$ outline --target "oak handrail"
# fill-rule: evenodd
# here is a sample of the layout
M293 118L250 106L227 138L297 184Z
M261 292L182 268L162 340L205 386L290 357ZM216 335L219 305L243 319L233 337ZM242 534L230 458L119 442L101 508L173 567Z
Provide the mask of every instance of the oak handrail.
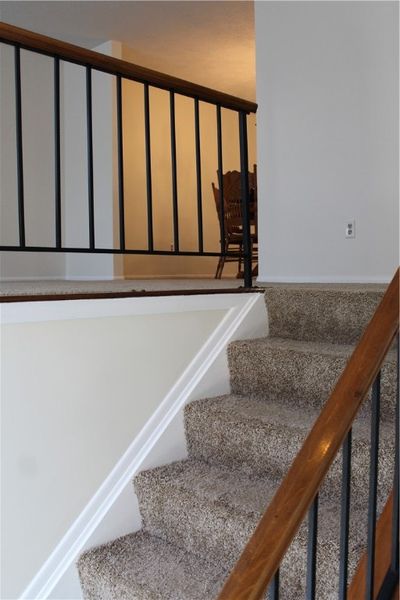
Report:
M281 485L267 509L220 593L218 600L259 600L276 572L292 540L304 519L319 488L346 436L360 407L379 371L386 355L399 328L399 269L398 269L347 365Z
M231 109L248 113L254 113L258 110L256 103L175 77L133 64L127 61L112 57L46 36L23 29L0 21L0 42L11 43L25 49L69 61L79 65L91 67L113 75L117 75L135 81L148 84L207 102Z

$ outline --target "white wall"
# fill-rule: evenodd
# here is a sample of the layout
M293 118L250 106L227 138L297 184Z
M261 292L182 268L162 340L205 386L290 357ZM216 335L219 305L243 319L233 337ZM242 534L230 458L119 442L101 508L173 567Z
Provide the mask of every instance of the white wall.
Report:
M141 429L226 313L227 309L207 308L192 310L189 302L163 299L107 301L73 304L73 311L82 306L80 318L52 319L65 303L36 303L31 310L29 305L22 306L21 314L40 312L40 304L47 304L37 321L2 324L1 337L1 405L2 549L2 598L15 598L22 592ZM91 318L84 317L104 306L123 307L122 316ZM138 304L146 307L143 314L136 314ZM13 311L12 305L3 310Z
M23 146L25 197L26 242L31 245L54 245L54 164L53 85L52 81L53 71L52 62L49 58L21 50L22 111L23 117ZM17 245L19 241L18 231L16 164L15 90L14 67L14 50L12 46L0 44L0 233L1 243L5 245ZM64 273L64 256L55 254L5 252L0 254L0 278L62 277Z
M89 241L87 143L86 101L86 77L84 68L68 63L62 63L61 76L62 106L62 190L64 223L63 224L63 244L67 246L88 247ZM93 155L95 222L95 246L102 248L119 247L117 201L118 203L117 175L116 108L116 83L114 77L93 70L92 76L93 122ZM66 255L65 277L69 279L111 279L115 276L122 276L122 258L111 254L92 255L71 253ZM121 43L109 41L93 49L94 50L117 58L121 56Z
M21 61L26 240L28 245L52 246L55 242L54 123L53 62L50 58L21 50ZM62 235L63 245L88 247L88 222L85 69L70 63L61 62L60 72L61 92ZM95 234L97 246L110 247L118 245L116 153L115 78L93 71L93 135L94 157ZM16 165L14 68L14 52L11 46L0 44L0 113L1 135L0 178L1 242L5 245L18 244ZM122 257L106 255L38 253L15 253L3 252L0 258L0 277L4 279L55 278L86 278L111 279L115 276L122 276ZM120 56L120 43L109 41L94 49L109 55Z
M386 281L390 279L399 261L398 230L398 2L266 2L256 1L257 94L258 108L260 281ZM356 219L356 239L345 239L346 219Z

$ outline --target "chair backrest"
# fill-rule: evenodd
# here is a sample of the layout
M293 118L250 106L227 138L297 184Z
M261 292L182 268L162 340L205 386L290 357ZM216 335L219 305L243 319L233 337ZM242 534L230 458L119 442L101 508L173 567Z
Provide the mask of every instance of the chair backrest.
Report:
M228 171L222 175L222 184L224 200L224 228L227 235L241 231L242 225L241 188L241 175L239 171ZM254 171L248 174L249 179L250 199L250 222L252 226L257 227L257 168L254 164ZM221 179L219 171L217 171L218 179L220 188L217 188L212 182L212 186L218 217L221 222L221 199L220 197Z

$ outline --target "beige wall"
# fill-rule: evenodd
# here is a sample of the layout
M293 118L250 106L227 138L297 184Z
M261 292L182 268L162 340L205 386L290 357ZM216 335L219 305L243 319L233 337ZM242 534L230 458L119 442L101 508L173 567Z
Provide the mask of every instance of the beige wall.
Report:
M125 81L123 90L124 112L124 156L127 247L145 249L147 245L147 211L143 85ZM170 117L169 92L150 87L151 148L153 196L154 236L155 249L170 250L173 243L171 158L170 151ZM197 228L197 202L194 117L194 103L192 99L176 95L176 131L180 250L196 251L198 247ZM206 251L219 251L219 225L211 186L211 182L217 183L216 171L218 167L216 129L216 111L214 106L200 102L200 121L201 133L204 247ZM177 275L207 275L214 274L217 259L213 258L131 256L124 257L124 276ZM238 122L237 113L223 109L222 114L223 144L223 171L240 169ZM249 165L256 163L256 137L255 116L249 117ZM128 49L123 47L122 58L134 61ZM224 274L235 274L235 264L225 268Z

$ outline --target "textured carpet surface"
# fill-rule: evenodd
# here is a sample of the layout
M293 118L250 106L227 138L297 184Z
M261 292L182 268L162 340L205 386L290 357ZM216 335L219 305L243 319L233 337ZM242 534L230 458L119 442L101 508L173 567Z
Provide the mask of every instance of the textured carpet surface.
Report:
M92 600L214 600L217 595L333 388L382 294L381 286L325 286L267 285L266 300L269 312L270 338L234 342L227 348L232 394L193 402L185 407L184 419L189 459L138 473L134 482L143 522L142 530L86 552L79 559L78 566L84 598ZM319 493L319 523L316 596L318 600L337 599L342 458L339 452ZM369 468L370 422L369 405L367 401L353 426L349 576L353 574L365 546ZM389 354L382 373L382 421L380 433L378 507L380 511L392 485L393 469L393 410L395 398L395 356ZM281 600L297 600L304 596L306 575L307 525L305 521L294 539L281 565Z
M102 280L92 281L50 280L22 281L0 281L0 296L65 294L100 293L105 292L114 293L121 292L160 291L171 290L218 289L235 288L243 285L243 281L235 278L227 278L219 280L209 279L131 279L106 281Z
M371 317L377 304L382 297L385 287L376 285L366 286L320 286L278 285L266 286L266 299L270 320L270 336L294 339L305 341L314 341L323 340L327 342L350 344L357 342Z
M282 403L296 404L305 408L312 407L320 409L327 399L340 375L343 371L354 348L353 346L321 342L306 342L270 337L265 338L233 342L228 349L228 356L231 378L231 388L233 393L241 395L256 395L271 400L278 400ZM386 360L382 372L381 390L382 394L382 418L393 418L396 389L396 356L391 351ZM367 411L368 401L362 410Z

